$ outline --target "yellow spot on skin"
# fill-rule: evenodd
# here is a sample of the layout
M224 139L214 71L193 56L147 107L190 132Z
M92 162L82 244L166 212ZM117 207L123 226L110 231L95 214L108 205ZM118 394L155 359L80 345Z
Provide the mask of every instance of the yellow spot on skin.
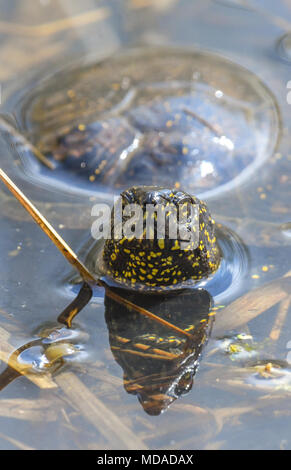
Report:
M172 127L173 123L173 121L169 120L166 122L166 127L169 127L167 128Z
M173 247L171 247L171 250L179 250L180 248L180 244L179 246L178 240L175 240L175 243Z
M178 189L180 188L180 183L179 182L175 182L175 188Z
M182 151L183 155L187 155L189 151L187 147L183 147Z
M260 195L260 199L266 199L267 195L265 193L261 193Z
M78 127L78 128L80 131L84 131L86 128L87 127L83 124L79 124Z
M90 175L89 180L92 182L94 182L96 177L94 175Z
M263 272L267 272L269 270L268 266L263 266L262 269Z
M164 239L158 239L158 245L161 250L163 250L165 246L164 241Z

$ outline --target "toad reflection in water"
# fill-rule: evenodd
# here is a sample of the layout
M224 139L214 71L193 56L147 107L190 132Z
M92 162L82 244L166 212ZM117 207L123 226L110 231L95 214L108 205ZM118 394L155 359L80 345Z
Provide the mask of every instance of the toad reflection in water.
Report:
M108 328L110 345L114 358L124 371L124 388L129 393L137 395L140 402L145 411L151 415L158 415L180 396L191 390L194 376L199 364L199 357L211 331L213 320L210 312L211 298L207 291L203 289L189 290L173 295L151 295L126 292L122 295L129 300L156 314L161 318L171 322L192 336L188 336L171 331L168 327L156 323L110 298L105 295L105 317Z

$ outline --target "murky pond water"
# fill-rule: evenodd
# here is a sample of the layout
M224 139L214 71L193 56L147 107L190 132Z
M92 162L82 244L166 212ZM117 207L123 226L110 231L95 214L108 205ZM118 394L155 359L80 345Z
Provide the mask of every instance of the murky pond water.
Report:
M291 232L290 137L290 46L291 14L288 2L250 1L125 0L118 2L87 0L78 5L70 1L48 1L0 2L1 114L1 165L91 268L94 250L90 236L92 206L99 201L112 203L114 194L132 184L181 184L184 190L203 197L218 225L218 240L223 257L219 270L212 278L198 284L200 289L177 295L154 297L131 293L126 299L181 328L182 336L120 304L101 287L80 289L82 284L65 260L13 197L1 185L0 288L0 448L114 449L159 448L176 449L291 448L290 433L290 306L291 292L290 263ZM84 306L69 330L58 321L59 315L77 297ZM52 170L43 165L18 136L23 135L57 166ZM102 150L92 162L94 146ZM190 344L184 339L194 330ZM84 154L84 131L87 146Z

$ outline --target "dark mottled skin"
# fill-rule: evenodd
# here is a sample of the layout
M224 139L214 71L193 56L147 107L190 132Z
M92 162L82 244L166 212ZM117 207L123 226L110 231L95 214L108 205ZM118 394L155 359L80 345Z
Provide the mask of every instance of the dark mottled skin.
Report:
M157 239L157 231L155 226L153 239L145 239L145 232L141 238L122 238L117 240L112 238L106 240L103 255L104 268L107 275L119 283L132 288L153 291L162 290L170 287L175 289L180 288L190 280L199 280L210 275L218 268L220 260L220 254L215 235L214 222L204 202L182 191L155 187L134 187L121 194L123 210L127 204L139 204L145 214L146 204L158 204L166 208L170 207L172 213L176 211L178 206L183 203L186 208L188 203L198 206L198 212L199 222L194 220L199 228L199 240L187 243L182 250L181 240L168 238L169 234L167 225L164 239ZM186 224L188 231L193 227L193 219L186 218ZM112 215L112 231L114 219ZM122 218L124 223L126 218Z

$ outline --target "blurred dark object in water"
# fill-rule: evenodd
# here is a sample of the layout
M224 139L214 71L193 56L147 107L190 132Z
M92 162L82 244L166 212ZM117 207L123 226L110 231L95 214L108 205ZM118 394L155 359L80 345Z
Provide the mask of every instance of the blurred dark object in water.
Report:
M131 292L119 289L111 289L128 300L150 311L169 322L193 335L193 339L180 335L148 318L105 296L105 317L109 332L110 347L115 359L124 371L124 388L129 393L136 394L145 411L151 415L158 415L180 396L191 390L195 373L199 364L199 357L211 331L213 317L209 314L212 300L207 291L202 289L186 290L172 296L167 295L149 295Z

